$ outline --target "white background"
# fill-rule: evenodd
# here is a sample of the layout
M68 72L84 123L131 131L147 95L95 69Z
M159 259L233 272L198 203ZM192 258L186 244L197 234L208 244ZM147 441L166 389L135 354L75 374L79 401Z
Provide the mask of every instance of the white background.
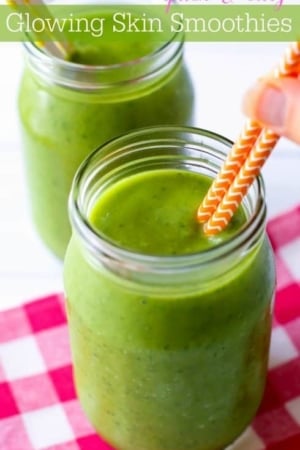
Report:
M21 146L18 131L17 100L18 87L23 65L22 44L0 43L0 309L46 294L62 290L62 264L52 256L39 240L31 223L25 181L23 175ZM270 70L276 64L287 44L247 43L240 44L216 43L195 44L189 43L186 47L186 61L191 72L196 90L196 125L218 132L234 140L238 135L244 120L241 110L241 100L244 92L259 77ZM270 217L282 212L300 202L300 148L286 140L281 140L263 170L267 191L267 202Z

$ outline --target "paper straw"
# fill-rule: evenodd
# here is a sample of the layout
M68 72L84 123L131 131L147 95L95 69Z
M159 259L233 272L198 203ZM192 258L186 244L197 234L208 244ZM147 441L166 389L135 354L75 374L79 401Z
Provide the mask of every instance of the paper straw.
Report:
M261 132L261 126L258 122L251 120L247 120L241 133L237 141L232 147L228 156L199 208L197 212L197 220L201 223L207 222L214 212L240 169Z
M269 129L264 129L258 139L245 162L214 213L209 220L204 226L204 233L209 236L217 234L227 226L234 213L240 204L244 196L252 184L279 139L279 136Z
M36 45L41 48L47 53L53 56L63 59L68 59L73 50L72 45L66 41L65 37L63 33L57 29L54 31L51 30L46 26L44 34L46 40L40 39L40 35L37 35L38 39L35 42ZM41 0L7 0L7 4L20 12L24 12L26 10L29 16L31 22L37 18L47 18L54 19L51 13L44 2Z
M262 130L259 123L249 119L245 124L243 129L237 141L233 146L228 156L221 169L197 211L197 220L201 223L207 222L215 211L246 159L254 144L260 135ZM300 61L300 42L295 42L288 47L279 64L273 71L273 77L277 78L287 76L291 76L296 75Z

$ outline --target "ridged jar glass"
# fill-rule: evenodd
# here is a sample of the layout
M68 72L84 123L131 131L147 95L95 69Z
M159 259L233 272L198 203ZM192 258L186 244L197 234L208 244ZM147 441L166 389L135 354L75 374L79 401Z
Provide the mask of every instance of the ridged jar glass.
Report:
M65 286L71 343L77 391L84 410L97 431L117 450L221 450L234 441L251 421L260 403L265 385L271 327L271 313L275 282L273 254L265 231L266 210L263 182L259 176L242 202L247 221L232 238L202 252L172 256L156 256L134 252L117 245L95 228L90 221L90 212L99 196L127 177L147 171L174 168L215 177L232 143L223 137L207 131L190 128L162 127L140 130L111 141L92 154L79 169L75 178L70 199L70 215L73 233L65 259Z
M143 126L165 124L192 125L194 96L190 77L183 61L183 40L173 39L146 56L112 65L92 66L64 61L48 55L30 43L25 43L26 68L20 85L19 105L25 165L33 219L39 234L46 245L59 257L63 257L70 235L70 228L67 211L67 201L73 177L80 164L90 152L106 141L126 132Z

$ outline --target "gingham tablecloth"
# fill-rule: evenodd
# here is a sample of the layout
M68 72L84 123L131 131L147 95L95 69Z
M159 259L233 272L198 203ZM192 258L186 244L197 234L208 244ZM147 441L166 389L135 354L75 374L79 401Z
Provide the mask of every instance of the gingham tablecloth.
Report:
M72 370L63 299L62 295L51 295L45 298L29 302L20 307L8 310L0 313L0 450L113 450L101 438L97 437L84 415L77 400L72 379ZM300 207L268 222L268 232L276 255L277 271L277 290L267 386L262 404L252 424L231 450L300 450Z

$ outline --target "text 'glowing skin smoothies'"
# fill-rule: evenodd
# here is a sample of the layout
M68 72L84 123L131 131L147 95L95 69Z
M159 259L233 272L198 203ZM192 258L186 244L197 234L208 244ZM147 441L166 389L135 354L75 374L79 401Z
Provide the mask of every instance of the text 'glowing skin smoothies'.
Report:
M250 189L226 230L210 239L203 234L203 226L196 222L197 209L220 167L231 144L227 139L206 131L189 128L161 127L140 130L111 141L88 158L76 174L70 199L70 214L73 230L65 261L65 288L76 385L81 404L94 427L113 448L119 450L221 450L237 438L253 418L261 400L265 384L271 324L271 306L275 281L272 252L265 232L266 210L262 180L258 179Z
M25 44L26 68L20 87L19 106L25 155L25 164L33 217L37 229L44 242L58 257L63 257L70 235L70 228L67 211L67 201L73 177L80 164L93 150L106 141L121 134L140 127L161 124L192 124L193 106L193 93L190 78L183 62L183 40L177 36L164 43L154 41L140 33L135 33L136 38L129 41L119 39L111 42L84 32L73 34L75 50L68 61L47 55L30 43ZM113 20L108 15L105 21Z

